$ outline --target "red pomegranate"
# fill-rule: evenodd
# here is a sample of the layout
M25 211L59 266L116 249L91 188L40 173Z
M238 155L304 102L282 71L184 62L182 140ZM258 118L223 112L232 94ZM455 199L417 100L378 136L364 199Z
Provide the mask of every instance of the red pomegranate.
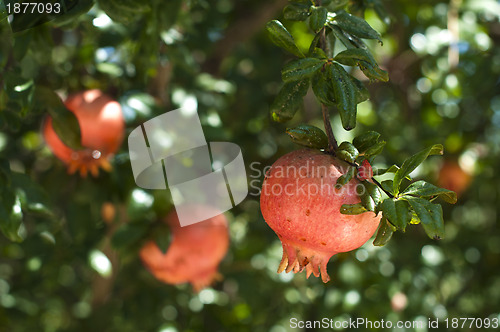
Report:
M315 150L304 149L289 153L281 157L273 164L264 181L261 194L260 203L263 216L268 225L275 231L281 241L283 248L283 256L277 272L289 271L300 272L306 268L308 278L312 273L317 277L321 274L323 282L327 283L330 279L327 273L327 263L332 256L338 253L350 251L363 245L373 234L379 224L381 216L376 216L371 212L364 213L357 215L345 215L340 213L341 204L352 204L361 202L356 193L356 186L361 183L355 178L339 189L335 189L336 180L344 173L348 165L341 161L331 156Z
M216 216L201 222L180 228L177 216L174 212L167 216L166 222L170 225L172 236L172 241L166 253L162 252L155 242L149 241L140 249L140 256L144 264L157 279L169 284L191 283L195 292L198 292L209 285L220 277L217 271L219 265L228 250L229 240L226 217L222 214ZM203 207L192 207L197 210Z
M106 170L110 170L111 166L109 162L110 157L119 149L124 136L125 124L122 111L120 104L109 97L99 90L90 90L78 93L69 96L65 102L65 106L74 113L79 123L81 134L81 144L85 149L75 151L64 144L57 135L53 129L51 117L47 117L43 129L43 134L46 142L57 157L67 165L69 173L72 174L79 171L82 176L86 176L89 170L93 176L97 176L100 167Z

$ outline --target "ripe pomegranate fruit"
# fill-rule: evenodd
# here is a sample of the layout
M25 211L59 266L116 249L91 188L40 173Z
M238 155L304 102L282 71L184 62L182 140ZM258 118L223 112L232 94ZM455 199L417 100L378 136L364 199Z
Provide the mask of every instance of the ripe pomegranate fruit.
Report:
M49 115L46 120L43 127L43 134L46 142L56 156L68 166L68 172L72 174L79 170L81 176L85 177L89 171L93 176L97 176L99 167L109 171L111 168L109 161L110 157L119 149L124 136L125 124L122 111L120 104L109 97L99 90L89 90L71 95L66 99L65 105L70 111L74 113L79 123L81 134L81 145L85 148L76 151L65 145L57 135L52 126L52 119Z
M167 216L166 220L170 227L172 236L172 241L165 255L154 241L149 241L140 249L140 256L144 264L157 279L168 284L179 284L187 282L191 283L194 291L198 292L209 285L220 277L217 271L218 266L227 252L229 244L229 238L226 217L222 214L192 225L180 227L176 213L173 212ZM192 207L197 210L203 207Z
M360 182L355 178L339 189L335 189L336 180L346 171L348 165L339 159L315 150L304 149L291 152L278 159L272 166L267 174L263 184L260 200L261 210L265 220L278 236L283 246L283 256L277 272L300 272L306 268L308 278L312 273L317 277L321 274L323 282L327 283L330 279L327 273L327 263L332 256L338 253L350 251L363 245L373 234L379 224L381 216L375 216L371 211L357 215L345 215L340 213L341 204L352 204L361 202L356 192L356 187Z
M469 186L472 180L472 176L468 173L455 161L448 160L444 162L444 163L439 172L438 179L438 185L443 188L451 190L455 192L459 195L463 193Z

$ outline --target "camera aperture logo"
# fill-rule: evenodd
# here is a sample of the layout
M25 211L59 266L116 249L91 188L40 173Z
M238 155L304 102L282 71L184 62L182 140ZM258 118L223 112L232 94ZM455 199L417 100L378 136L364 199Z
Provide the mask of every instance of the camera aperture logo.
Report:
M132 131L128 138L130 160L135 181L138 186L145 189L170 189L173 201L181 226L187 226L210 218L229 210L241 202L248 195L248 187L245 168L241 151L238 145L228 142L206 142L200 121L197 112L183 109L178 109L158 116L146 122ZM193 206L206 206L206 209L194 209Z

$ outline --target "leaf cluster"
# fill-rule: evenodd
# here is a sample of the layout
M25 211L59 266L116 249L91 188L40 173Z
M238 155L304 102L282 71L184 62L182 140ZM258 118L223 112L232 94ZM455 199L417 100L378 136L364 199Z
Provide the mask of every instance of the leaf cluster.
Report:
M345 12L347 1L324 2L323 6L314 6L309 1L291 2L284 10L284 17L289 20L307 22L314 36L307 52L300 50L293 37L280 21L274 20L267 23L266 28L272 42L298 58L286 64L282 70L282 79L284 84L271 106L270 110L273 121L285 122L291 119L302 106L302 100L310 86L320 104L336 107L339 111L343 127L347 130L353 129L356 125L357 104L367 100L369 96L366 86L348 72L348 67L357 67L371 80L388 81L388 74L380 68L362 39L375 39L381 41L380 35L363 19ZM335 43L341 43L345 50L334 55Z

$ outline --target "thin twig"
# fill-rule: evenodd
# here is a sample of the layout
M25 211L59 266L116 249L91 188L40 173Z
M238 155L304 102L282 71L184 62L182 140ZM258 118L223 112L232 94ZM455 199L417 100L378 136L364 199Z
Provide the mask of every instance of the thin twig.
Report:
M391 198L395 198L393 197L395 196L385 190L382 186L376 179L372 177L371 180L386 194Z
M326 105L322 104L321 103L322 115L326 133L328 138L329 146L329 152L331 155L335 155L336 149L337 151L338 145L335 136L334 136L330 121L328 109Z

